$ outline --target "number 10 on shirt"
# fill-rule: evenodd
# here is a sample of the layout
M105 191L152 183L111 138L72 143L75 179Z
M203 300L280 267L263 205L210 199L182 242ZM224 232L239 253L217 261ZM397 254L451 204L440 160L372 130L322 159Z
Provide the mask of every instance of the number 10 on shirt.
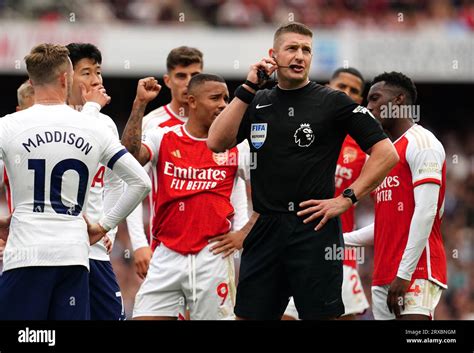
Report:
M84 204L89 175L89 171L85 163L76 159L66 159L57 163L52 169L50 177L51 182L50 187L50 197L51 205L55 212L59 214L66 214L75 216L79 215ZM45 159L28 159L28 169L34 171L34 197L33 212L44 212L45 200L46 170L46 163ZM65 172L71 170L76 171L79 177L77 196L77 204L72 206L67 206L63 204L61 194L63 177Z

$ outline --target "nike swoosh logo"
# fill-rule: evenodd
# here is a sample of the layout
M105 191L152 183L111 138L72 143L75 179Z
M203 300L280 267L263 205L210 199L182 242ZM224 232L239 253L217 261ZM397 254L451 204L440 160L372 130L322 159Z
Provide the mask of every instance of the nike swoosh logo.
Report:
M330 302L326 302L323 304L327 306L328 305L330 305L336 303L338 300L339 299L336 299Z
M261 105L257 104L256 109L259 109L267 107L272 105L273 104Z

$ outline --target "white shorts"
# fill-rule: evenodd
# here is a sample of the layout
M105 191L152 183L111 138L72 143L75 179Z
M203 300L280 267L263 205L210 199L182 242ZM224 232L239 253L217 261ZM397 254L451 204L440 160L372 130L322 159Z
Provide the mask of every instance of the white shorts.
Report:
M233 256L229 256L223 259L221 254L215 255L208 250L213 244L208 245L195 255L183 255L173 251L161 243L154 252L147 275L136 296L133 313L133 317L152 316L178 317L188 306L190 311L190 319L195 320L211 320L234 319L235 289Z
M357 270L347 265L343 265L343 276L342 293L342 297L345 308L345 312L342 316L349 315L358 314L362 314L368 307L369 309L369 304L364 292L360 278Z
M434 311L441 297L442 289L440 286L426 279L416 279L405 295L404 301L405 305L405 309L400 310L400 315L415 314L424 315L434 319ZM387 300L389 285L382 286L372 286L372 303L374 318L377 320L391 320L396 319L395 313L390 313L387 304Z
M362 287L359 275L357 270L349 266L343 265L343 272L342 297L345 308L345 312L343 316L353 314L362 314L369 306L368 302ZM289 316L295 319L299 318L297 310L295 306L293 297L291 297L284 313L284 315Z

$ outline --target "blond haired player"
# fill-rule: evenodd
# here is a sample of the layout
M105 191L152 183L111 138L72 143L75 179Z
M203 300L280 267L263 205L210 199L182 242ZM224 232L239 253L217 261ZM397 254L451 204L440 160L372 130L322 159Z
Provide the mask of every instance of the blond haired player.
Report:
M28 108L34 104L34 90L29 80L27 80L21 84L17 90L17 100L18 104L16 107L17 112ZM11 195L9 183L8 178L4 164L2 160L0 160L0 186L5 188L6 203L10 214L12 212ZM3 253L6 243L6 242L0 235L0 273L2 272L3 264ZM6 237L7 233L2 236Z
M79 113L65 104L71 93L73 70L68 49L60 45L39 44L25 58L28 74L35 91L35 104L28 109L5 116L0 122L0 152L10 178L14 211L12 215L7 244L4 253L4 271L0 279L0 301L9 305L0 305L0 319L6 320L89 319L89 289L88 277L90 245L101 239L136 207L150 190L150 183L145 172L127 152L114 135L94 117ZM98 223L86 224L82 212L87 200L92 179L99 162L105 164L129 184L129 188L121 197L117 203ZM108 97L101 92L95 91L97 101L104 105Z

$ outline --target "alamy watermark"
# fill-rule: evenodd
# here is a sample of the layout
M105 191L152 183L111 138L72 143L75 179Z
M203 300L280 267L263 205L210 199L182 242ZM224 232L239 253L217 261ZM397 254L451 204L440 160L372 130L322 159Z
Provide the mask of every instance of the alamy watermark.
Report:
M333 244L333 247L325 247L325 260L344 260L355 261L359 264L363 264L365 257L365 247L343 247Z
M382 105L380 109L380 117L383 119L407 119L411 118L415 122L420 122L420 105L401 105L393 104L390 102L386 105Z

